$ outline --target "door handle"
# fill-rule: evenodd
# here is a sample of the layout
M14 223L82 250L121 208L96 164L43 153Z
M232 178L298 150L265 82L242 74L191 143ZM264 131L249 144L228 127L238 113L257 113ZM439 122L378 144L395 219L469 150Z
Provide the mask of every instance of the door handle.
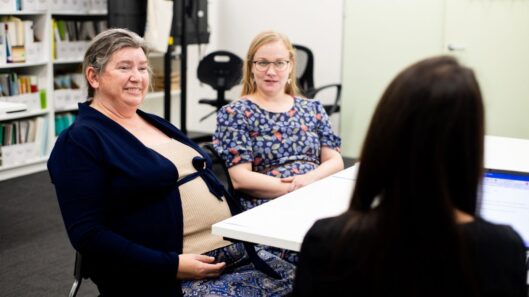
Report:
M447 45L447 49L450 51L464 51L466 48L467 47L463 44L455 43L450 43Z

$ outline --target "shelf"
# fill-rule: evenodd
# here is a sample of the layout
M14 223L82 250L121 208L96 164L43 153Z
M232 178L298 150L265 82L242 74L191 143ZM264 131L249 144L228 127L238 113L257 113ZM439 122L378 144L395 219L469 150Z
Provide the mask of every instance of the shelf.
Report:
M9 166L0 166L0 180L4 180L43 171L47 169L46 165L47 159L48 161L48 156L42 157L30 160L22 164L13 165Z
M107 13L106 11L74 11L67 10L63 11L52 11L51 14L53 16L81 16L96 17L100 16L101 17L106 17Z
M43 115L47 115L49 113L49 109L44 109L46 110L32 111L16 112L10 113L0 114L0 121L7 121L17 119L32 117ZM1 166L0 169L1 171Z
M55 119L75 112L78 108L77 103L73 104L73 96L77 93L66 94L54 89L55 82L54 75L60 75L64 72L78 73L78 65L82 64L85 49L81 49L81 43L75 43L75 50L70 42L67 55L58 55L69 59L53 59L54 55L53 51L61 49L58 42L53 41L55 33L52 27L52 18L59 18L69 21L103 21L107 16L106 1L81 0L71 1L48 0L44 1L39 0L31 2L37 4L44 3L48 6L44 10L38 6L24 6L28 9L24 11L14 11L14 5L0 11L0 16L12 16L33 22L33 34L37 37L32 47L25 47L27 56L26 60L31 62L17 63L0 63L0 73L15 73L19 75L34 76L38 77L37 84L39 90L39 101L29 107L29 111L8 112L0 112L0 123L4 125L20 125L36 121L42 131L35 143L37 147L35 153L25 147L20 148L3 146L3 162L4 166L0 166L0 181L41 171L46 169L46 164L55 138ZM41 109L40 100L44 90L47 103L47 109ZM10 98L8 102L24 103L27 98ZM67 102L56 103L62 94ZM18 137L18 141L11 145L23 145ZM10 130L18 133L23 128ZM10 0L5 3L14 3L16 0ZM82 5L77 9L74 4ZM27 154L21 156L18 151ZM93 6L99 3L103 6ZM161 92L159 96L164 96Z
M43 66L47 65L48 62L46 61L39 61L41 62L37 62L25 63L27 62L21 63L12 63L4 64L0 65L0 69L6 69L19 68L28 67L39 66Z
M78 105L76 104L75 106L71 106L64 108L59 109L55 109L55 114L60 113L75 111L79 110L78 109Z
M21 16L28 15L39 15L46 14L46 11L44 10L42 11L19 11L3 12L5 11L0 12L1 17L2 16L7 15L23 15Z
M54 60L53 63L55 65L75 64L78 64L83 62L83 60L81 59L66 60L62 59L56 59L58 60Z

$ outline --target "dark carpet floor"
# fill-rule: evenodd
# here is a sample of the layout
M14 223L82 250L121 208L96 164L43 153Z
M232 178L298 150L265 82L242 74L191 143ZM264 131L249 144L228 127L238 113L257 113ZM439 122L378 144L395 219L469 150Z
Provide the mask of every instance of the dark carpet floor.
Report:
M0 182L0 295L5 297L46 296L67 296L73 281L73 273L75 253L68 240L60 213L54 190L47 172L42 172L22 177ZM82 285L77 296L98 296L96 286L86 279Z

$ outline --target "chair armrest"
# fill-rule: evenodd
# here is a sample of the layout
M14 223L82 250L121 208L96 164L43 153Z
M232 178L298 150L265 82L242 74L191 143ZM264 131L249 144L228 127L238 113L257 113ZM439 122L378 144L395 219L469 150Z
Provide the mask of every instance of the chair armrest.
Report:
M317 94L321 91L331 88L336 88L336 95L334 103L331 105L324 105L324 107L326 111L329 116L334 113L340 111L340 105L341 93L342 85L338 83L334 83L336 84L330 84L326 85L310 90L306 93L309 98L315 98Z

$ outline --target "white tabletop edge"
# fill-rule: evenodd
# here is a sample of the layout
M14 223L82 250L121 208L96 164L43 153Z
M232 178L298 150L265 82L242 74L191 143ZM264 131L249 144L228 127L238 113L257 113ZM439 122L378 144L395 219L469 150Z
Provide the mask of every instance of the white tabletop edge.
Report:
M257 235L243 226L226 222L220 222L212 225L212 234L218 235L222 236L227 239L232 239L256 243L279 248L283 248L294 251L300 251L302 240L298 241L290 240L283 238L278 238L278 235L268 236L263 234Z
M357 173L358 171L359 164L358 162L353 165L347 168L332 175L330 176L334 177L343 178L352 180L356 180Z

